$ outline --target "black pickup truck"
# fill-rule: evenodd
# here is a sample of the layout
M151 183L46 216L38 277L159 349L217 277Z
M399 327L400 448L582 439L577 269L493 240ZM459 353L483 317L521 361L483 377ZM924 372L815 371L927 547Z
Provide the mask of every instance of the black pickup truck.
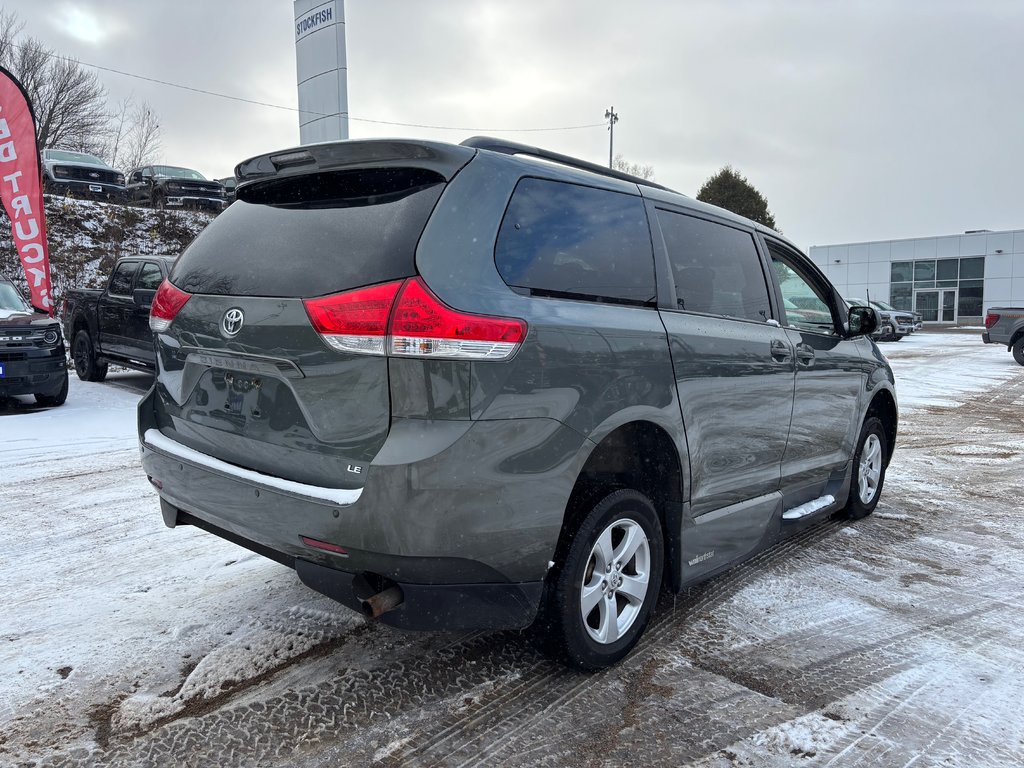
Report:
M62 321L66 338L71 340L72 357L78 378L87 381L103 381L110 363L147 371L155 370L155 351L149 324L150 307L157 289L170 270L176 256L131 256L118 259L104 289L75 289L67 293L62 312Z

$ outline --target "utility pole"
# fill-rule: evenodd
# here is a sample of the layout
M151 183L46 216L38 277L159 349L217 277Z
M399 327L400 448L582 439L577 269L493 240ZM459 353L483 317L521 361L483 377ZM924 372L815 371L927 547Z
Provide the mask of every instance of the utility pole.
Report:
M614 124L618 121L619 117L612 106L610 109L606 110L605 117L609 122L609 130L610 134L609 139L609 168L613 168L613 148Z

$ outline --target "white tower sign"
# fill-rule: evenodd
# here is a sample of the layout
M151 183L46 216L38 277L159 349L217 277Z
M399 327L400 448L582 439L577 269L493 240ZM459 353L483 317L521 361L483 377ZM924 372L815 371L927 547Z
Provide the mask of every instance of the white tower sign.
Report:
M344 0L294 0L294 8L300 135L300 143L304 144L348 138L347 73L344 10Z

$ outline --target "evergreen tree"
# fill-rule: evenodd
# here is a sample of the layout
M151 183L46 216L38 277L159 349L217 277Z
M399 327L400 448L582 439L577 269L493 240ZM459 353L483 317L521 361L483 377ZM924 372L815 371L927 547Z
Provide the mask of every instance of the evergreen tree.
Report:
M739 172L727 165L705 182L698 192L696 199L725 209L779 231L773 215L769 210L766 198Z

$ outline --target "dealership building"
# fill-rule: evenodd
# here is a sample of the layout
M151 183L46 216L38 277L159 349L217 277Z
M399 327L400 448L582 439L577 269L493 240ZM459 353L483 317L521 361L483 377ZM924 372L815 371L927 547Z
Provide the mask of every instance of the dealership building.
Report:
M980 325L988 308L995 306L1024 306L1024 233L1023 229L1006 231L969 231L959 235L814 246L810 250L809 256L825 273L844 297L882 299L898 309L913 310L921 314L924 322L969 325Z

